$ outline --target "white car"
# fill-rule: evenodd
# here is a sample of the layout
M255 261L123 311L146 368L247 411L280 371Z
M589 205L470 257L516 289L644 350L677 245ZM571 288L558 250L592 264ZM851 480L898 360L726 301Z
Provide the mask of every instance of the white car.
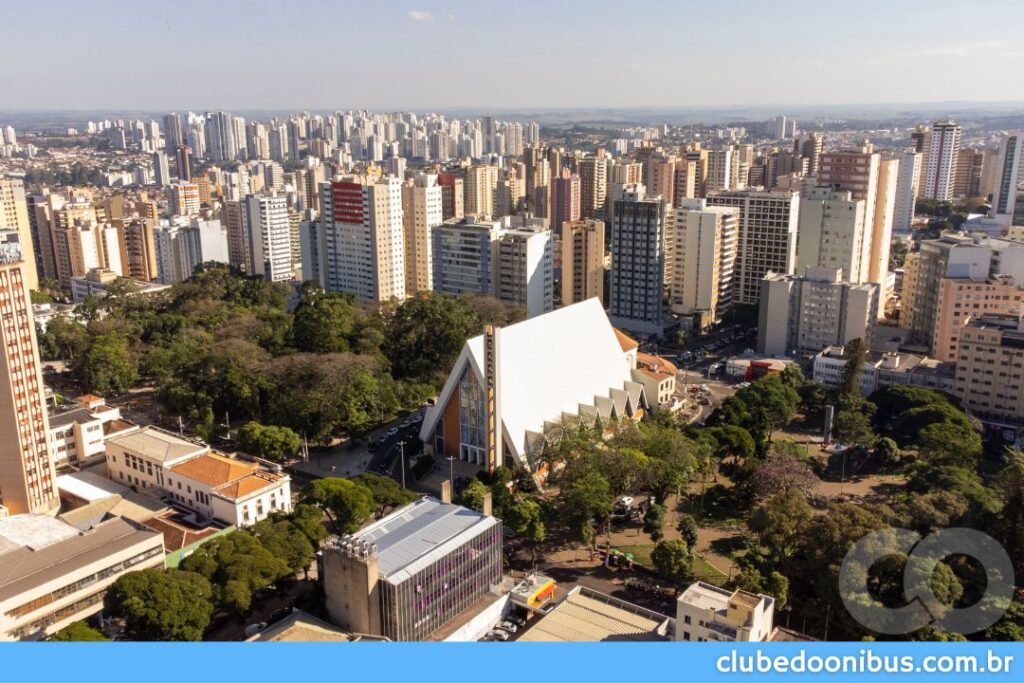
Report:
M634 500L631 496L624 496L620 499L619 504L625 507L631 507Z
M507 620L500 622L496 627L513 634L517 632L518 626L512 622Z
M509 637L509 633L503 630L499 629L493 629L487 633L484 639L486 640L490 640L507 641Z

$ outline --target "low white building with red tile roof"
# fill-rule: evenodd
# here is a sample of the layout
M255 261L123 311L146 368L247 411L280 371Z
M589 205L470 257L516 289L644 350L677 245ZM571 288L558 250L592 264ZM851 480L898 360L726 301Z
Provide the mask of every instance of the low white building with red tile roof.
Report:
M290 476L261 469L257 464L230 458L214 452L210 452L173 466L167 474L166 487L173 499L208 518L215 519L240 527L250 526L276 512L289 512L291 508Z
M183 438L152 426L108 439L106 443L107 476L116 482L160 498L167 503L194 511L201 518L216 520L239 527L249 526L275 512L287 512L291 510L290 476L270 471L256 463L229 457L213 451L204 443Z

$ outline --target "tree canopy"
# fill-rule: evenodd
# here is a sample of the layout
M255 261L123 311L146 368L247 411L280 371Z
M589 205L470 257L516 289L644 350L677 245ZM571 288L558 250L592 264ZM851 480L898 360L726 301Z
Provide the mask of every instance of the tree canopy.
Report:
M139 641L200 641L213 613L211 584L204 576L190 571L166 571L162 569L147 569L123 574L112 584L104 599L104 608L107 614L125 619L125 634L129 639Z

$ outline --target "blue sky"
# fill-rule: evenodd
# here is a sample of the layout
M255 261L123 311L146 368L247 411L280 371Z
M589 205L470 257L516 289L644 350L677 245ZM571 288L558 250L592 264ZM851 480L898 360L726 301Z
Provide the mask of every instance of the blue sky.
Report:
M0 27L0 108L114 109L395 108L699 107L728 105L910 103L956 100L995 101L1024 100L1024 3L1013 1L932 2L856 0L715 1L693 2L576 0L446 1L207 0L59 2L52 0L6 2Z

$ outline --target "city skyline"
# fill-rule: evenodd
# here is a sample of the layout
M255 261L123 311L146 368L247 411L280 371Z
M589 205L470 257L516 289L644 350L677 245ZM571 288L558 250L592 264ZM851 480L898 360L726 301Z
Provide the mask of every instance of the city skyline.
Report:
M632 13L611 2L561 5L521 2L516 9L458 1L408 3L380 9L313 2L299 10L271 3L180 3L174 16L148 8L92 7L89 14L67 13L55 2L9 7L7 17L11 26L29 26L46 12L49 30L62 37L40 52L34 31L12 32L0 48L0 63L25 65L24 55L32 55L32 69L0 70L5 106L14 109L328 109L353 107L380 109L454 109L678 107L753 106L841 106L862 103L915 104L950 100L954 84L968 84L980 101L1005 102L1024 85L1024 50L1015 49L1013 29L1024 16L1024 8L984 1L965 8L941 1L922 8L869 2L860 16L883 16L885 27L914 26L914 32L881 33L844 15L839 5L795 7L791 12L765 16L751 4L730 13L728 25L712 8L663 4ZM965 36L941 42L932 38L984 15L1001 17L981 37ZM558 39L537 41L547 27L559 27ZM494 69L511 56L513 68ZM764 43L765 35L793 37ZM96 74L102 74L109 87L97 86Z

